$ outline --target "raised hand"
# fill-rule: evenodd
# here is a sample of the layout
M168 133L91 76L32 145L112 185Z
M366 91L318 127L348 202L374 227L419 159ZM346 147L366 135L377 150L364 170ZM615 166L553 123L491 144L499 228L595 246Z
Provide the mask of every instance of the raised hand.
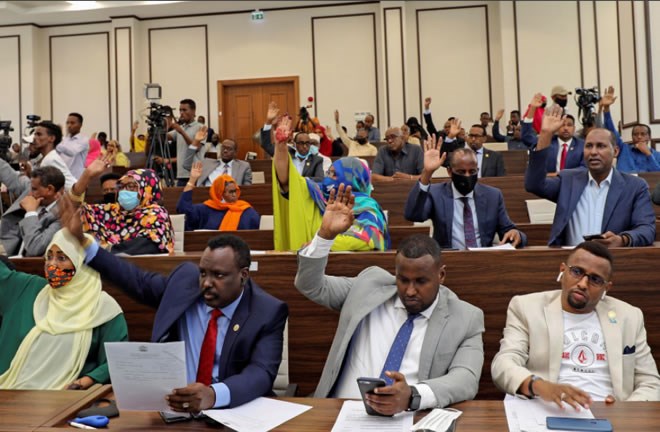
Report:
M201 177L203 169L203 163L199 161L193 163L190 173L190 183L196 184L197 180Z
M601 99L599 102L600 106L606 111L608 111L611 105L616 101L617 97L615 96L614 95L615 91L613 86L609 86L601 97Z
M334 111L334 115L335 123L338 124L339 124L340 120L339 119L339 111L337 110Z
M546 110L542 120L541 131L544 132L548 132L553 134L560 129L563 124L564 117L563 114L563 109L557 105L553 105L553 106Z
M286 145L290 139L292 132L292 118L286 115L279 119L279 120L276 124L275 136L275 140L277 145Z
M454 119L450 121L450 129L448 135L448 137L453 139L454 138L460 133L461 129L461 120L457 118L454 118Z
M104 172L110 167L115 155L114 153L108 152L107 154L96 159L89 164L85 170L89 174L90 178L94 178L101 175Z
M202 143L205 142L208 135L208 128L205 124L196 132L194 136L192 145L198 148L201 147Z
M434 133L423 143L424 155L424 171L430 174L434 173L445 162L447 155L446 153L441 154L442 137L441 136L438 142Z
M532 108L536 109L540 107L543 103L543 95L540 93L536 93L532 98L532 99L529 104Z
M268 106L267 117L266 119L266 123L273 124L273 123L277 118L279 114L279 108L276 102L272 101L271 101Z
M82 219L79 210L75 205L69 196L65 193L58 202L59 219L62 227L67 228L72 235L78 240L82 246L84 242L84 236L82 228Z
M431 97L426 97L424 101L424 108L425 110L429 110L430 109L430 105L432 101Z
M344 184L341 184L336 192L332 190L328 199L320 228L318 234L322 238L329 240L333 239L338 235L348 230L352 224L354 219L353 209L354 199L351 186L344 187Z
M133 133L138 129L139 125L139 121L134 121L131 128Z
M500 121L503 116L504 112L504 109L499 109L497 112L494 120L496 121Z

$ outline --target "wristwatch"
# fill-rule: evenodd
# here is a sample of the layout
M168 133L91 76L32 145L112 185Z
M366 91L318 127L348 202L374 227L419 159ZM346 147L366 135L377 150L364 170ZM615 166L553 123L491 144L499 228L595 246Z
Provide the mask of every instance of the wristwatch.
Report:
M408 409L405 411L415 411L419 409L421 401L421 396L417 389L413 386L410 386L411 391L411 395Z
M533 387L534 382L538 380L542 380L542 378L538 376L534 375L532 375L530 381L529 380L528 390L530 394L530 398L534 398L537 397L536 393L534 392Z

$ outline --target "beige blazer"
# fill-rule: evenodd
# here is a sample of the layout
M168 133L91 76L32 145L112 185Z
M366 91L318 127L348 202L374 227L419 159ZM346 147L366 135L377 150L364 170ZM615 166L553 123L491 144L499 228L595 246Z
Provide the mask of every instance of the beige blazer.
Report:
M563 319L561 303L561 289L513 297L508 308L506 325L500 347L491 365L491 371L494 383L498 388L510 394L515 394L524 380L532 374L539 376L552 382L558 382L563 346ZM660 377L648 343L641 310L615 298L607 296L605 300L599 302L596 309L605 339L609 369L615 398L622 401L660 401Z

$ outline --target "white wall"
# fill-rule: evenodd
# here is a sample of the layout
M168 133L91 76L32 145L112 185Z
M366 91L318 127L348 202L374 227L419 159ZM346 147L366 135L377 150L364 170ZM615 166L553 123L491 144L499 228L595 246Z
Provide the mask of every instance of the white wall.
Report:
M119 18L107 23L38 28L30 25L0 28L0 47L4 60L0 67L0 79L8 85L0 101L0 115L24 126L24 115L36 113L63 124L67 111L80 111L85 117L84 131L104 130L127 146L130 122L144 114L143 84L151 80L163 84L164 103L176 106L181 98L192 97L211 126L218 130L217 80L286 76L299 76L301 105L307 104L308 96L316 97L312 110L324 124L332 124L332 110L340 109L343 122L352 133L354 112L365 111L378 112L376 123L383 130L389 124L399 124L409 116L420 117L423 96L433 96L433 110L439 124L449 115L458 115L467 125L477 121L480 111L525 108L534 91L548 92L555 83L570 87L614 84L624 106L626 126L660 117L660 81L655 79L651 90L647 68L646 13L643 1L597 2L581 0L547 2L525 1L399 1L266 11L264 22L252 23L249 13L158 19ZM650 26L651 71L660 63L660 31ZM660 4L647 3L652 25L660 16ZM621 103L612 110L616 121L621 120ZM20 45L20 98L18 91L18 41ZM660 135L660 127L653 125L655 135Z

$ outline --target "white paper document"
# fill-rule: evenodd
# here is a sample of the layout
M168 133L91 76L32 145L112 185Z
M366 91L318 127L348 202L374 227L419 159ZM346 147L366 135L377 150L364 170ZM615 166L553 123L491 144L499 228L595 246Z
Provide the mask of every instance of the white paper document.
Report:
M590 409L582 409L578 411L568 404L564 403L564 409L560 409L555 403L546 402L540 399L525 400L513 397L509 395L504 400L505 409L510 432L545 432L549 430L546 427L546 417L561 417L584 418L594 419L594 417Z
M288 402L270 398L260 397L250 402L235 408L227 409L205 410L203 413L214 420L237 431L246 432L266 432L282 424L312 408L311 406Z
M118 407L122 410L165 411L168 407L165 396L171 393L173 389L187 386L185 354L185 342L157 343L129 342L107 342L105 346L111 380Z
M493 246L491 247L469 247L468 250L473 251L487 251L508 250L515 250L516 248L510 243L505 243L505 244Z
M392 417L373 416L366 413L364 405L362 401L356 401L350 400L343 403L342 408L332 429L332 432L360 432L364 431L385 432L409 432L413 424L413 412L407 412L400 413Z

